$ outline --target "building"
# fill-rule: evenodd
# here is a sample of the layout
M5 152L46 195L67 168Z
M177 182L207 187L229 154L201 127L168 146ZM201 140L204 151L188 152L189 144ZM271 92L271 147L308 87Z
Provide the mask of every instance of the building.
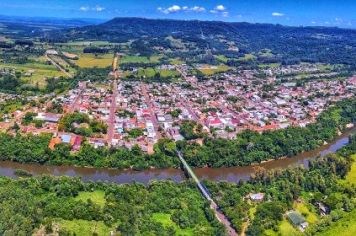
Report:
M293 226L297 227L300 231L304 232L304 231L308 226L308 222L306 222L304 217L302 215L295 211L289 211L287 214L288 221L289 220L292 224Z
M266 194L262 193L257 193L253 194L251 193L250 192L249 197L252 201L262 201L264 199L264 195Z

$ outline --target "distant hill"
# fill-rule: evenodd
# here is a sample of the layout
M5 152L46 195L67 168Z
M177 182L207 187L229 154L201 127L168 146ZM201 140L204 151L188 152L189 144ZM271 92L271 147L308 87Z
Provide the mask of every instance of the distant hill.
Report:
M0 23L17 24L21 24L25 26L46 26L51 27L68 28L79 27L96 24L102 23L105 21L100 19L72 18L66 18L44 17L32 17L12 16L8 16L0 15Z
M45 40L54 41L59 40L63 41L70 40L103 40L113 42L128 42L129 40L136 41L151 48L158 46L167 48L172 46L167 37L171 36L175 39L187 44L193 44L196 50L205 50L210 49L215 54L232 54L237 52L231 52L232 45L239 49L239 53L258 53L268 50L272 52L267 61L282 60L286 63L291 63L300 61L313 62L339 63L355 65L356 51L356 30L350 29L331 28L321 27L292 27L279 25L265 24L234 23L211 21L191 21L169 20L161 20L137 18L115 18L107 22L100 24L74 28L69 30L65 30L60 33L56 32L47 33L44 37ZM57 36L62 34L62 38Z

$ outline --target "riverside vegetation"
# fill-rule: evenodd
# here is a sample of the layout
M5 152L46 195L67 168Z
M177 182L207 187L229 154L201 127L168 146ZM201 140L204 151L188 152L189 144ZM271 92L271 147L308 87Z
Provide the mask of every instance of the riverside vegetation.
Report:
M129 185L119 185L96 182L83 183L77 178L43 176L34 178L21 178L17 180L0 177L0 235L30 235L35 232L58 233L62 235L108 235L111 231L126 235L226 235L225 228L216 220L208 202L202 197L193 182L187 181L179 184L168 181L152 182L147 186L136 183ZM349 144L335 154L331 154L311 162L309 169L290 169L268 172L260 169L250 181L238 183L223 183L209 182L205 183L222 210L232 222L234 228L240 233L246 229L246 224L250 223L247 228L246 235L276 234L285 235L282 230L282 225L289 224L284 218L284 213L289 209L293 209L297 200L303 204L305 217L312 224L305 233L306 235L325 234L330 230L334 231L340 229L339 222L349 223L348 227L354 227L351 220L356 208L356 191L355 184L349 181L350 170L355 171L351 166L354 160L350 155L356 153L356 138L352 137ZM249 201L243 197L252 192L265 192L265 200L259 203ZM321 202L331 209L330 215L321 217L317 214L316 202Z

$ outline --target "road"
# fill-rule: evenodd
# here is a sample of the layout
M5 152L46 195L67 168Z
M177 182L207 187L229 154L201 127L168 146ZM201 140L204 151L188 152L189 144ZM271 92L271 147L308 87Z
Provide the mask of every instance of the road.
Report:
M112 94L110 107L108 123L107 140L108 145L111 146L115 131L115 127L116 109L116 103L118 95L118 85L117 81L120 76L119 72L117 69L119 59L119 55L117 54L116 54L113 61L113 65L112 72L114 76L114 79L112 85Z
M224 214L220 211L218 206L215 202L211 197L205 186L203 185L193 171L185 160L181 152L177 151L177 154L185 169L188 173L189 175L194 181L205 198L210 202L210 206L211 208L214 212L216 217L225 227L227 231L230 236L237 236L237 234L235 230L231 227L231 223L230 222Z
M155 130L156 136L156 138L159 139L161 138L161 134L160 134L158 121L154 111L154 106L151 101L147 91L147 85L143 83L141 83L141 87L142 95L143 95L145 99L145 103L146 103L150 112L151 121L152 121Z
M46 59L51 62L52 66L53 65L62 72L68 76L68 77L73 78L73 75L65 70L62 66L57 63L46 54L45 55Z

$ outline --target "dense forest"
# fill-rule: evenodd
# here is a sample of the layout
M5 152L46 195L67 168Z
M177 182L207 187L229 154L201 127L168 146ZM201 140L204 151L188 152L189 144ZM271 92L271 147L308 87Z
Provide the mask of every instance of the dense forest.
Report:
M205 55L207 49L211 49L214 55L222 54L234 58L250 53L258 54L268 49L272 54L268 56L258 56L258 60L262 63L269 63L280 62L284 64L295 64L301 62L316 62L352 65L355 69L355 62L356 50L354 46L356 42L356 30L320 27L290 27L278 25L264 24L235 23L207 21L193 21L159 20L132 18L116 18L102 24L58 31L46 32L42 40L52 42L74 40L100 40L123 43L133 40L132 47L133 53L139 52L144 56L148 56L154 53L153 47L158 46L166 49L176 49L166 37L172 37L181 41L186 45L190 45L188 51L182 52L174 50L175 55L184 58L191 58L198 54ZM238 52L228 50L232 43L238 48Z
M72 225L81 224L83 228L88 227L92 230L90 235L106 235L110 231L118 231L122 235L174 235L187 233L191 235L225 235L224 227L216 220L209 205L192 182L185 182L178 184L168 181L152 182L147 186L136 183L129 185L120 185L97 182L85 183L76 178L43 176L34 178L21 178L17 180L0 177L0 235L30 235L40 229L44 232L50 233L54 231L62 235L74 235L78 233ZM205 183L222 210L232 222L234 228L240 233L243 229L243 223L250 219L250 223L246 231L247 235L262 235L268 230L277 231L286 211L293 208L293 202L299 199L310 207L316 207L316 203L322 202L331 210L330 214L321 218L307 229L306 234L313 235L317 232L321 232L356 209L355 199L356 195L355 186L347 183L342 184L343 179L349 171L353 160L350 155L356 152L356 139L353 137L349 145L340 150L337 154L332 154L311 162L308 169L299 168L267 172L262 169L258 170L250 181L238 183L223 183L209 182ZM260 192L265 193L265 202L251 202L245 199L246 194ZM252 219L248 212L254 212Z
M349 145L338 151L338 154L331 154L325 157L316 159L309 164L309 169L300 168L272 171L268 172L264 169L259 169L249 182L236 184L234 183L220 183L206 182L208 188L212 193L218 204L231 221L238 232L242 231L243 222L246 222L249 217L251 221L247 230L247 235L262 235L268 229L278 231L278 225L282 221L284 212L293 208L294 201L302 201L316 211L316 204L321 203L331 210L330 214L323 218L316 224L309 227L306 233L308 235L313 235L324 230L334 222L342 218L355 209L356 205L356 186L343 180L349 171L353 160L351 155L356 153L356 137L353 137ZM243 199L250 193L257 193L261 192L265 194L265 201L259 204L249 202ZM254 218L248 215L252 207L255 211Z
M233 140L205 138L203 145L182 141L176 143L168 139L162 139L154 146L155 154L151 155L145 154L138 146L134 146L131 150L124 148L111 149L101 148L96 149L88 144L84 144L79 152L71 153L71 148L63 144L57 145L54 151L48 149L50 135L28 136L19 134L13 137L7 134L0 134L0 160L10 160L25 163L55 164L53 165L68 164L83 166L110 167L115 168L133 168L139 170L151 167L163 168L179 166L179 160L174 152L178 147L183 153L188 163L194 167L208 166L213 167L249 165L270 159L278 159L285 156L290 157L302 152L314 149L320 146L326 141L330 141L337 136L338 130L343 130L346 124L354 122L356 117L356 99L351 99L338 102L320 115L316 123L310 125L305 128L295 127L260 134L252 131L244 131Z
M188 182L177 184L167 181L163 182L153 182L147 186L139 184L121 185L98 183L83 183L79 179L63 177L59 178L44 176L42 177L14 180L0 177L0 235L31 235L42 226L48 234L55 231L61 235L76 235L66 225L80 222L85 229L84 224L95 223L93 228L107 228L114 232L119 231L121 235L175 235L177 231L190 233L196 235L224 235L224 228L214 217L209 205L202 197L194 185ZM90 235L109 235L109 232L99 234L93 230ZM78 232L83 236L83 232Z

